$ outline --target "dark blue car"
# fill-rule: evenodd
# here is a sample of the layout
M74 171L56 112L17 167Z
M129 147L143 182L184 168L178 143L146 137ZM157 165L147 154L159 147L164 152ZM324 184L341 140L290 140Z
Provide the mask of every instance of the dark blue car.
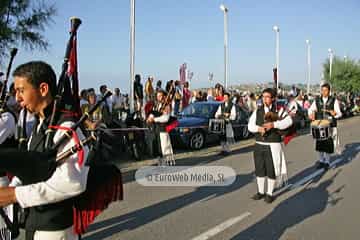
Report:
M170 132L171 139L173 146L177 147L179 144L183 146L188 147L192 149L199 149L203 147L206 143L215 142L219 141L219 136L220 135L208 132L209 120L213 119L218 108L221 103L213 101L211 102L196 102L191 104L184 109L180 114L178 118L179 126ZM249 134L247 126L249 115L247 112L237 108L237 120L233 121L232 124L234 130L234 134L236 139L243 138L247 138Z

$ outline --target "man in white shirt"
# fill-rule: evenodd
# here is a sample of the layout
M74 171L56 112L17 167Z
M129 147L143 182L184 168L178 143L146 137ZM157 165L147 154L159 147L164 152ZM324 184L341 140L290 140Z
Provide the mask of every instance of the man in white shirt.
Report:
M155 124L155 133L157 138L158 144L159 142L161 152L161 156L159 160L159 166L168 165L175 165L175 160L173 150L169 133L166 130L166 125L169 121L171 113L171 108L170 104L165 105L166 94L164 90L158 90L156 94L157 104L153 108L153 113L148 116L147 120L146 120L148 124Z
M113 104L113 109L119 110L119 109L123 108L124 102L124 98L122 94L121 95L120 90L119 88L115 88L114 91L114 95L112 95L112 101L113 99L112 106Z
M109 112L112 113L112 107L113 103L112 96L108 97L105 101L104 104L108 109ZM104 96L107 91L107 86L105 85L101 85L100 88L100 98L97 100L99 100Z
M338 149L339 141L337 126L337 121L342 115L339 104L338 100L334 97L330 95L330 86L327 82L321 86L321 96L316 98L308 110L309 118L311 121L317 120L321 120L325 119L330 121L331 134L331 138L324 140L316 140L316 150L319 154L319 160L317 166L318 169L323 168L326 170L330 167L330 154L334 153L334 151Z
M295 101L295 96L291 95L289 95L288 99L288 103L287 110L289 114L292 118L294 118L296 114L299 109L298 108L298 104L296 100Z
M76 196L85 191L89 168L79 161L78 155L75 153L66 159L65 163L57 167L50 177L44 181L33 183L22 183L27 185L20 186L0 188L0 206L5 206L17 202L23 208L27 209L28 213L25 222L25 229L26 239L43 240L47 239L58 240L73 240L78 239L72 228L73 222L73 207L71 198ZM16 68L13 74L15 84L16 98L20 105L36 115L37 120L36 125L28 144L29 151L45 151L45 138L47 127L51 113L53 101L56 91L56 76L50 65L40 61L24 63ZM60 146L58 150L58 155L75 145L74 139ZM62 127L71 127L75 122L63 117L63 121L59 120L56 124ZM53 138L53 143L57 142L64 133L64 130L57 130ZM75 131L81 141L84 137L79 128ZM88 154L88 148L84 146L84 159L86 159ZM18 184L22 182L16 179Z
M233 129L231 124L231 120L232 121L236 119L236 111L235 104L233 104L230 98L230 94L226 91L224 94L224 103L220 104L215 114L215 118L218 119L223 119L224 121L224 134L220 134L220 138L222 149L221 155L222 154L226 155L231 152L230 145L230 144L234 143L234 136Z
M275 89L268 88L262 91L262 97L263 105L253 112L249 120L248 127L249 131L255 134L256 143L254 152L255 172L257 181L258 191L253 197L254 200L259 200L264 198L265 202L270 203L274 200L273 191L276 185L281 185L286 180L287 174L286 163L283 149L282 148L282 138L278 130L282 130L286 129L292 125L292 119L282 107L278 112L275 105L276 96ZM284 118L274 121L265 122L266 114L270 112ZM265 194L265 182L267 180L267 190Z

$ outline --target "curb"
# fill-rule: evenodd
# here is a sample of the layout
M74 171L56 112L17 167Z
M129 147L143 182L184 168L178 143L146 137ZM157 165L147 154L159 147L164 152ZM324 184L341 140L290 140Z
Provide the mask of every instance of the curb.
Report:
M174 154L176 161L182 161L180 160L190 157L188 156L197 157L204 155L211 155L219 153L221 151L221 147L217 145L218 146L214 146L195 151L189 151L176 154ZM122 173L124 173L139 169L141 167L145 166L149 166L157 164L158 161L157 158L153 158L155 159L149 159L135 162L131 162L119 163L115 165L120 169ZM252 138L250 139L242 140L230 146L232 151L237 150L241 148L250 146L254 144L255 140Z

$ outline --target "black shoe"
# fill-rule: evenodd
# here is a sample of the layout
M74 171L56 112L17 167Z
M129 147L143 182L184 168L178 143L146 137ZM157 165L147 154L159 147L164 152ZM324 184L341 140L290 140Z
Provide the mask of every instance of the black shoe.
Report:
M323 167L326 172L330 167L330 164L328 163L323 163Z
M231 153L232 152L224 151L224 156L229 156Z
M224 156L228 156L229 154L229 152L227 152L223 150L223 151L220 152L220 155Z
M275 197L270 195L266 194L264 200L266 203L272 203L275 199Z
M324 168L324 163L322 162L318 162L316 166L316 169L320 169Z
M258 192L259 193L257 193L251 198L254 200L259 200L265 197L265 194L262 194Z

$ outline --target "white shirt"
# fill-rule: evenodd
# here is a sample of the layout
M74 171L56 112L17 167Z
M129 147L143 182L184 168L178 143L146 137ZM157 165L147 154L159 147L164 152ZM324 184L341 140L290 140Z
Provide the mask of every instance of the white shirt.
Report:
M231 120L235 120L236 118L236 109L234 103L233 106L232 106L229 118ZM219 118L220 117L222 113L222 108L221 110L222 104L220 104L218 108L216 113L215 114L215 118ZM228 103L226 101L225 105L226 107Z
M33 114L28 111L27 110L26 119L26 135L28 138L31 134L33 127L33 126L35 123L35 119L34 114ZM23 127L23 123L24 109L21 109L18 120L17 125L22 128ZM17 131L16 133L16 139L18 139L19 138L18 133Z
M77 163L78 159L77 153L76 153L67 158L66 162L58 167L50 178L45 181L23 186L19 186L15 188L15 192L16 198L20 206L24 208L58 202L75 196L85 191L89 167L84 165L81 166ZM65 151L75 145L74 139L59 148L58 154ZM60 139L60 138L65 131L59 130L55 133L54 139L54 143ZM71 127L75 123L67 121L60 125L66 127ZM84 139L84 136L79 128L76 131L80 140ZM84 162L87 158L88 154L88 147L84 147ZM13 181L19 180L17 178Z
M113 104L112 96L108 96L110 97L107 97L105 101L100 105L104 106L106 104L108 106L110 114L111 112L112 114L112 102ZM103 97L103 95L101 94L99 95L97 95L97 102L101 100Z
M81 99L80 102L80 107L84 105L84 104L88 104L88 101L83 99Z
M163 113L161 116L157 117L154 118L154 122L159 123L165 123L169 121L170 115L171 114Z
M298 105L296 101L294 100L292 100L288 105L288 112L293 114L297 114L296 113L298 110Z
M115 109L119 109L123 106L124 102L124 97L120 94L119 96L115 95L112 96L113 100L112 98L113 102L111 103L113 104L113 108Z
M280 115L284 114L285 118L274 122L274 128L276 128L282 130L283 130L291 126L293 122L291 118L286 112L284 113L283 114L284 109L282 107L279 112L279 116ZM255 133L259 132L259 129L261 126L256 125L256 114L258 110L257 110L253 112L249 120L248 127L249 131L253 133ZM270 111L271 107L264 106L265 114Z
M334 110L336 113L335 118L337 119L341 117L342 115L340 108L339 103L337 99L335 99L334 106ZM318 111L317 107L316 106L316 99L312 104L308 110L308 114L309 116L313 114L313 113ZM326 103L328 99L329 98L322 97L322 99L324 103L325 105Z
M2 144L6 139L11 137L15 135L16 129L15 120L14 116L10 113L9 112L5 112L1 114L0 119L0 144Z

